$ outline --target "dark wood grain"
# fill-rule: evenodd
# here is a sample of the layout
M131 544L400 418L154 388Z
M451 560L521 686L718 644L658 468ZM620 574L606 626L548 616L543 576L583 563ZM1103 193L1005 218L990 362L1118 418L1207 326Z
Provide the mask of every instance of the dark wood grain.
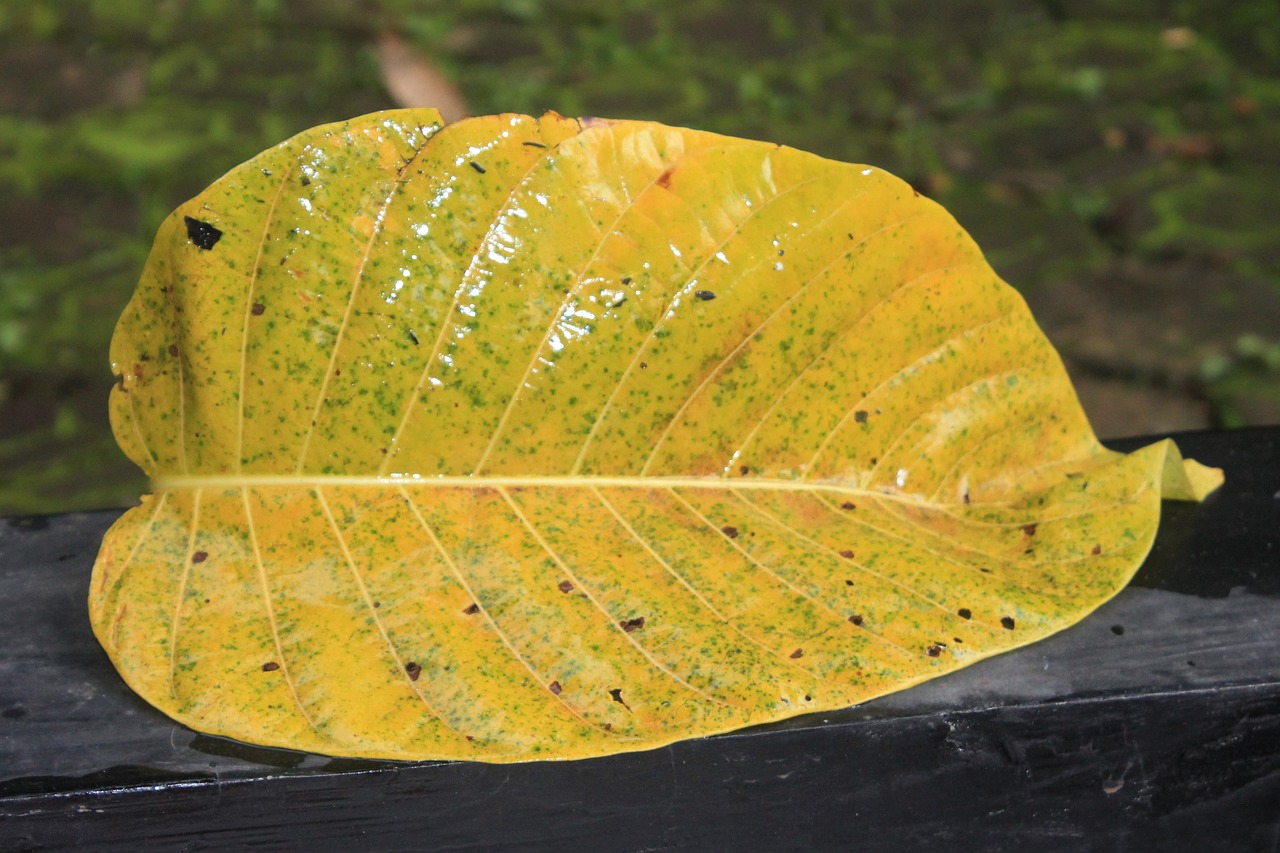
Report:
M0 520L0 849L333 849L480 850L512 845L536 849L1008 849L1032 844L1037 849L1272 849L1280 838L1280 427L1178 435L1184 453L1227 470L1227 485L1201 506L1167 504L1157 544L1132 586L1081 624L1048 640L866 705L643 753L576 762L496 766L461 763L401 764L342 760L256 747L194 734L145 705L122 684L89 631L86 607L88 575L101 535L119 511Z

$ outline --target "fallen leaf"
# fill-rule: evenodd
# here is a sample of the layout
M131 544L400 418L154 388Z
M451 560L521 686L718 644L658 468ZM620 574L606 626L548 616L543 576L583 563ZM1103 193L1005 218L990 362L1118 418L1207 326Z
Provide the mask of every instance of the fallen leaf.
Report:
M457 86L423 55L417 52L400 36L387 32L379 37L377 47L379 67L387 91L397 105L407 108L435 108L446 122L456 121L469 113L469 108Z
M1181 458L1169 440L1123 456L1096 442L1060 362L1017 293L998 279L969 237L941 207L878 168L832 162L789 148L642 122L491 116L448 125L430 110L382 113L307 131L237 168L168 218L113 340L112 422L122 447L152 478L155 490L108 531L93 576L90 606L94 631L131 688L191 728L252 742L337 755L500 761L581 757L635 750L868 700L1036 640L1075 623L1123 587L1151 547L1163 496L1199 500L1222 475Z

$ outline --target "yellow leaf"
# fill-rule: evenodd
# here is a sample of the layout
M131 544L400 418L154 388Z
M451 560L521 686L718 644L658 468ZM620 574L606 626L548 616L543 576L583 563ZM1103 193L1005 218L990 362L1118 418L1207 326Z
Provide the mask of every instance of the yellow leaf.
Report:
M94 630L128 684L155 706L192 728L253 742L338 755L504 761L612 754L865 701L1041 638L1078 621L1125 585L1152 545L1162 497L1202 499L1222 474L1187 461L1166 440L1125 457L1097 443L1057 357L1016 293L998 279L968 236L941 207L877 168L831 162L790 148L640 122L492 116L442 126L433 110L371 115L305 132L237 168L168 218L113 341L112 421L122 447L153 479L155 492L110 529L95 568L90 604Z

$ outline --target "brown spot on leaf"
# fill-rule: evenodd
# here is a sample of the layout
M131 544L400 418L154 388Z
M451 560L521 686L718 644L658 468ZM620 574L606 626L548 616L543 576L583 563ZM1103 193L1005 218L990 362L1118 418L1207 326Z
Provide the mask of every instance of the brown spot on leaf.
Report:
M413 661L410 661L404 665L406 674L411 681L416 681L419 679L421 672L421 666L417 663Z
M562 688L558 680L556 680L551 682L548 686L548 688L554 695L558 696L562 693Z
M855 555L853 551L848 549L846 549L839 552L840 556L846 559L853 559Z
M1026 525L1022 526L1022 530L1024 534L1028 536L1032 536L1036 533L1038 525L1035 523L1031 523Z
M257 316L261 316L265 311L265 306L263 303L255 302L252 306L251 311L252 315Z
M739 532L737 528L731 525L726 525L721 528L721 532L727 537L733 539L738 538Z
M261 668L263 672L272 672L280 669L280 664L274 661L270 661L263 664Z
M1015 620L1011 617L1006 615L1001 618L1001 626L1008 630L1013 630L1015 627Z
M788 656L792 659L800 659L803 655L803 648L797 648Z
M208 557L207 552L201 550L193 553L191 560L194 563L203 563Z
M707 290L699 290L694 292L694 296L699 300L704 301L711 301L717 298L714 292Z
M659 187L668 188L671 181L671 176L675 168L674 165L665 169L658 177L655 182Z
M960 608L957 612L958 616L963 619L968 620L972 618L972 611L968 608Z
M573 584L568 580L562 580L556 587L563 593L570 593L574 588Z
M474 603L471 604L463 610L463 613L467 615L473 615L479 612L478 604Z
M641 616L621 621L620 626L625 632L630 633L644 627L646 617Z
M848 617L848 621L852 624L857 626L861 626L864 622L864 617L860 614L853 614Z
M926 649L926 653L929 657L936 658L940 656L942 649L938 644L931 644Z
M1100 544L1096 544L1091 551L1091 555L1095 556L1100 555L1102 550Z
M179 353L178 348L176 344L170 344L167 348L168 354L172 357L177 357Z
M740 476L747 476L750 472L749 466L741 465L739 470Z
M629 711L631 710L629 706L622 697L620 688L613 688L608 691L612 699L616 702L620 704Z
M858 423L866 423L868 419L868 412L864 410L856 410L855 413L855 421Z
M855 510L857 505L852 502L846 501L840 505L840 509L848 511Z

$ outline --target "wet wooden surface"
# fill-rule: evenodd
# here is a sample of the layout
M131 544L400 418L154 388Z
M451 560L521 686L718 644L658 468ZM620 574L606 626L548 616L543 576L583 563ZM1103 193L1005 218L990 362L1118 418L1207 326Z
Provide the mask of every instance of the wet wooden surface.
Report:
M85 602L89 573L101 535L119 511L0 519L0 851L82 847L105 850L312 849L488 850L506 846L543 849L1005 849L1033 843L1036 849L1271 849L1280 844L1280 427L1178 435L1184 453L1227 471L1227 485L1202 506L1166 503L1157 545L1130 588L1079 625L1048 640L873 703L736 734L682 743L650 752L577 762L512 765L364 762L252 747L192 733L145 705L122 684L89 631Z

